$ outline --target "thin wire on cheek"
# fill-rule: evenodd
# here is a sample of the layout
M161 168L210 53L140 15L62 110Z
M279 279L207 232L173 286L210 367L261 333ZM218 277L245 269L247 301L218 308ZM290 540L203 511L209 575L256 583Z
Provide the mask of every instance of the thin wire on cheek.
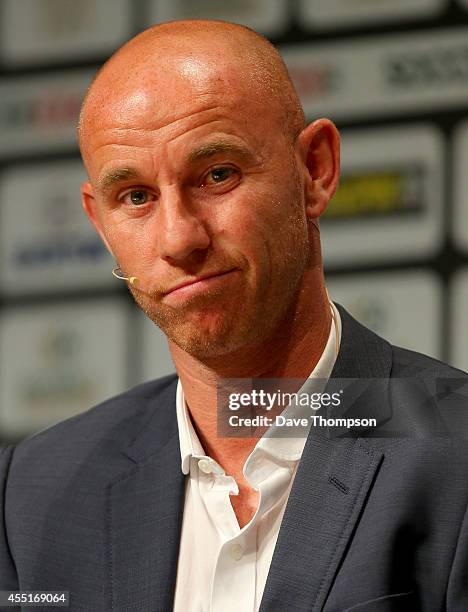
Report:
M315 230L320 234L320 231L317 220L314 218L308 218L308 222L312 224Z

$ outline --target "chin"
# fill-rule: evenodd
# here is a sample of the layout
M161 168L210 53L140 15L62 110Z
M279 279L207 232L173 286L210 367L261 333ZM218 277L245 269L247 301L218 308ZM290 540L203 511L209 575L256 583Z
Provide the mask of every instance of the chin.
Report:
M257 341L262 334L262 322L246 316L242 317L234 317L231 312L204 311L182 319L175 320L171 319L162 321L153 320L171 341L184 351L200 361L222 357L233 353Z
M178 309L161 307L157 308L152 304L138 300L138 304L149 318L161 329L168 339L184 351L200 361L226 356L258 342L268 334L271 323L270 318L264 308L259 304L253 307L249 307L246 301L237 301L234 309L232 299L227 303L223 302L215 304L206 300L194 300L184 308Z
M169 339L173 342L180 348L197 359L202 360L209 358L219 357L229 354L247 344L248 340L238 327L233 327L232 319L229 321L216 321L211 320L208 325L205 321L195 325L187 322L181 325L167 327L162 329Z

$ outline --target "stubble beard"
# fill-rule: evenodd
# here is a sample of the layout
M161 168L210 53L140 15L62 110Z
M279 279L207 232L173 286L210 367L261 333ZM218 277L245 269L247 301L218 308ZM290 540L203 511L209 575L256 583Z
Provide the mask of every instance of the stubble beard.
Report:
M310 262L310 252L298 199L298 206L291 214L288 220L287 244L283 246L283 259L272 273L277 277L274 281L275 292L268 294L265 284L256 287L254 291L249 291L248 281L243 269L241 290L236 282L234 286L236 290L230 294L226 288L221 287L186 300L183 307L173 307L134 288L129 286L135 300L144 313L162 330L164 334L180 348L200 361L225 356L249 345L254 345L271 336L284 320L294 317L295 305L303 275ZM298 182L292 190L294 197L298 197ZM284 240L285 235L278 240Z
M168 338L184 351L201 361L229 354L248 344L253 343L262 335L263 308L260 299L250 291L244 274L243 283L234 285L236 290L231 293L228 288L220 287L203 294L186 300L182 306L176 307L165 304L149 295L143 295L133 288L130 288L137 304L142 310L163 332Z
M231 302L236 301L237 296L230 296L227 290L222 287L197 296L187 299L182 306L176 307L163 303L158 299L143 295L132 289L133 296L138 305L143 311L163 332L168 338L184 351L199 359L227 353L234 349L239 341L239 337L245 334L249 325L243 316L236 321L234 316L236 309Z
M145 295L130 287L135 300L144 313L162 330L165 335L181 349L201 361L228 355L248 346L254 346L274 334L276 328L286 320L294 316L294 309L301 280L308 261L307 255L298 258L297 242L286 255L281 269L275 270L274 286L277 290L266 297L266 288L262 286L251 290L244 275L242 284L235 284L235 290L231 294L228 289L221 287L185 301L183 306L175 307L165 304L149 295Z

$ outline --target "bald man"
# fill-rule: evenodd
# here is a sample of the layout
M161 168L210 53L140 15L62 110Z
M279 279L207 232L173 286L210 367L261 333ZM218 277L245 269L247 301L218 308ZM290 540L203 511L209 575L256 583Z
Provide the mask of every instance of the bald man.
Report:
M427 390L437 377L467 383L467 375L420 354L392 346L356 322L342 307L329 301L322 268L318 220L335 191L339 176L339 134L329 119L319 119L308 125L283 61L270 42L247 28L222 22L192 21L163 24L145 31L118 50L96 75L83 104L79 127L80 147L89 179L81 188L84 209L117 263L114 275L125 280L137 304L165 333L178 374L139 386L0 453L0 589L11 591L69 591L71 611L223 612L468 611L468 448L464 438L423 434L425 413L437 423L443 406ZM413 380L420 396L360 395L352 408L384 425L395 412L409 416L415 435L396 439L393 429L380 437L364 426L342 437L328 435L308 419L302 435L281 436L276 422L255 428L250 436L219 435L217 390L224 379L296 381L294 390L321 393L336 379ZM301 406L275 406L278 414L300 421Z

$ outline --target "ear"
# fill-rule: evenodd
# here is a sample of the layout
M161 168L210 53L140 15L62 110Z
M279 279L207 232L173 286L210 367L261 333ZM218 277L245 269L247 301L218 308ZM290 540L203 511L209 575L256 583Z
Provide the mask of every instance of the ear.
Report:
M318 119L305 128L298 138L301 158L306 168L305 194L306 214L309 219L317 219L324 212L338 185L340 169L340 138L336 126L329 119Z
M81 184L81 201L85 212L97 231L111 255L115 258L104 231L103 224L98 209L97 203L92 186L89 182Z

